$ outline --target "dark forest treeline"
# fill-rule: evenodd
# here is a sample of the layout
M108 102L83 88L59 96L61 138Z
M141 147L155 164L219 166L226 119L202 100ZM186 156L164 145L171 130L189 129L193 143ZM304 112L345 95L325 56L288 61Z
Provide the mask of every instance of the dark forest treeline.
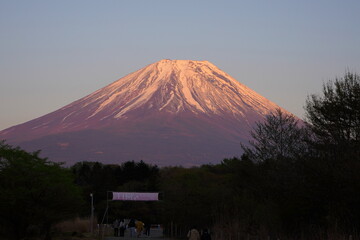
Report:
M259 239L338 239L342 236L352 235L354 240L359 238L360 222L360 76L347 72L344 77L324 84L322 96L312 95L308 97L305 108L307 116L306 123L299 122L294 116L286 114L279 110L268 116L254 127L250 144L241 146L245 152L240 158L224 159L221 163L214 165L205 165L191 168L175 167L159 167L140 162L129 161L119 165L107 165L96 162L80 162L69 168L63 168L59 165L38 157L38 153L27 153L20 149L9 146L3 141L0 145L0 232L4 235L10 229L17 228L17 220L21 220L21 230L10 238L21 239L31 231L49 238L49 232L52 224L72 216L90 216L90 193L93 193L97 218L101 221L106 207L107 191L148 192L161 192L162 202L125 202L115 201L110 203L109 222L116 217L130 217L139 218L147 222L162 223L169 228L168 224L173 223L183 230L195 224L199 228L211 228L214 234L226 232L220 239L248 239L252 237Z

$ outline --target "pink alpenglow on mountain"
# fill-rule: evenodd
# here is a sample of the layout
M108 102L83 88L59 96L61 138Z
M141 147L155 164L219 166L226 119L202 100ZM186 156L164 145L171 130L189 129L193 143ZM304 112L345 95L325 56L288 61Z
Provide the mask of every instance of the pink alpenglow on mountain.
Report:
M240 143L247 144L250 132L256 121L262 121L266 115L274 111L278 106L237 81L208 61L172 60L165 59L149 65L116 81L109 85L54 112L16 126L11 127L0 132L0 139L6 139L9 144L16 144L29 151L42 150L41 156L48 157L50 161L64 162L68 165L81 161L97 161L105 163L120 163L133 160L140 160L161 166L174 165L190 166L220 162L225 158L240 156L242 152Z

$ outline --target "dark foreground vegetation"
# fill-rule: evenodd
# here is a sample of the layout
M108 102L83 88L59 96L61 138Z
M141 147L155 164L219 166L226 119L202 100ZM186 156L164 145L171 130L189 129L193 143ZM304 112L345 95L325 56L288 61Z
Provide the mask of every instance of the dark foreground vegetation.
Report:
M342 78L331 81L324 85L322 95L311 95L306 102L307 123L300 122L294 117L279 110L254 127L251 140L247 146L242 146L244 153L240 158L225 159L218 165L205 165L191 168L175 167L160 168L141 162L130 161L119 165L106 165L96 162L80 162L69 168L65 168L60 165L39 157L38 153L29 153L1 142L0 150L0 238L9 239L22 239L34 237L49 239L54 233L54 224L67 219L90 215L90 193L93 193L97 222L102 222L107 202L107 191L161 192L162 201L154 202L110 202L109 215L104 221L112 222L115 217L138 218L146 222L165 224L167 234L184 235L190 226L195 225L199 228L211 228L215 239L343 239L360 239L360 76L348 72Z

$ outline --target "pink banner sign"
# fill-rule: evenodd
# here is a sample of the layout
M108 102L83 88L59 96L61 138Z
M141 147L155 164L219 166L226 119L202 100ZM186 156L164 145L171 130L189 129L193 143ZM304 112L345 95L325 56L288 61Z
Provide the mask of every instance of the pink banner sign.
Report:
M132 201L156 201L160 200L158 198L159 193L148 193L130 192L112 192L113 194L113 198L112 200Z

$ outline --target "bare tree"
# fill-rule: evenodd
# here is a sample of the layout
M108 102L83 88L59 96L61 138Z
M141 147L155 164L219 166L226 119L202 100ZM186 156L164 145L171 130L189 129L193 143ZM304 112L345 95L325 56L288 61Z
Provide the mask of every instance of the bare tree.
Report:
M306 144L304 140L306 133L305 129L299 126L299 120L293 115L284 113L279 107L275 112L267 116L264 122L257 122L255 127L251 132L252 139L249 142L249 146L242 145L244 152L251 160L258 161L263 161L267 159L292 158L296 158L303 154L306 148Z

